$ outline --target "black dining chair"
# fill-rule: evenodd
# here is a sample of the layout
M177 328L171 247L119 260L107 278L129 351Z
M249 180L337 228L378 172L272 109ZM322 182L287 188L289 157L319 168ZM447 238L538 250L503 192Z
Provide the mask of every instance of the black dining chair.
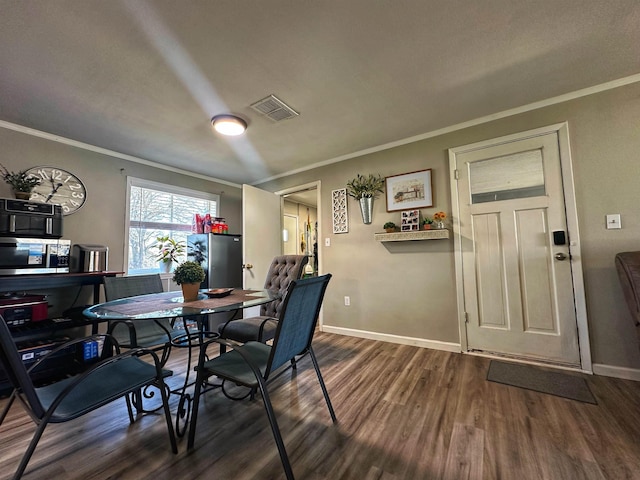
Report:
M333 422L337 420L311 344L322 302L331 274L327 274L323 276L291 281L285 298L272 345L268 345L257 341L250 341L242 345L219 338L212 338L201 345L198 363L196 368L197 376L194 394L193 413L189 433L188 450L194 448L199 402L208 378L214 376L226 382L260 390L265 408L271 427L287 479L292 480L294 476L267 389L267 384L285 371L284 367L297 357L308 354L311 359ZM215 342L234 349L209 360L206 353L207 346Z
M148 348L161 353L160 360L163 366L166 362L171 350L171 340L185 334L184 329L174 328L174 323L169 319L146 320L110 320L108 327L108 333L114 336L122 348L134 348L141 347ZM159 293L164 292L161 278L159 274L116 277L105 277L104 282L105 300L109 301L141 295Z
M27 369L22 360L4 318L0 315L0 363L14 388L0 417L1 426L15 400L19 401L37 426L35 433L21 460L13 478L17 480L22 476L48 423L63 423L77 418L123 397L125 397L130 423L134 422L133 413L129 394L151 385L157 387L160 391L172 452L177 454L177 446L169 409L167 389L164 382L164 377L171 375L171 371L162 369L157 355L151 350L133 349L121 354L117 341L108 335L99 335L71 340L54 349ZM78 374L48 385L37 386L31 381L30 373L40 368L48 361L55 361L55 355L62 350L81 345L88 340L96 341L100 338L104 339L104 349L99 360L88 366L84 372ZM142 354L152 359L153 363L139 359Z
M282 310L288 286L293 281L301 278L309 257L305 255L284 255L274 257L268 271L264 286L265 289L274 290L281 294L281 298L260 307L260 316L237 319L233 319L219 326L218 331L221 338L232 340L243 343L250 341L266 342L274 338L278 319ZM221 344L220 349L221 353L225 352L226 346Z

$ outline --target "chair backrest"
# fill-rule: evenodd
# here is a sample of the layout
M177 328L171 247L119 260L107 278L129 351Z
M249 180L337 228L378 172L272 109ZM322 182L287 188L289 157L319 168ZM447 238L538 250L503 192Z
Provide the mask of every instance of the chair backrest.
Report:
M38 397L26 367L22 361L21 357L10 331L3 317L0 314L0 363L14 388L18 389L22 394L24 399L31 409L31 414L36 418L43 418L45 411Z
M163 293L163 288L162 281L159 274L118 277L104 277L104 283L105 297L107 301L115 300L140 295L158 293ZM171 330L171 323L169 319L161 319L156 322L145 320L134 321L135 325L136 339L135 343L131 338L130 333L124 325L116 325L111 332L119 343L129 346L150 345L146 340L151 339L150 342L156 344L155 339L165 337L167 330Z
M276 256L273 260L268 271L264 286L265 289L270 289L277 290L282 296L280 299L261 306L260 315L269 317L280 318L282 307L290 282L301 278L304 270L304 266L308 263L308 256L304 255L285 255L281 256Z
M312 277L292 281L289 286L288 293L284 302L281 316L278 323L265 377L298 355L304 352L310 347L324 296L331 274L327 274L319 277Z
M104 277L104 288L106 301L110 301L128 297L146 294L159 293L163 293L163 287L161 278L159 274L154 274L150 275L131 276L119 277Z

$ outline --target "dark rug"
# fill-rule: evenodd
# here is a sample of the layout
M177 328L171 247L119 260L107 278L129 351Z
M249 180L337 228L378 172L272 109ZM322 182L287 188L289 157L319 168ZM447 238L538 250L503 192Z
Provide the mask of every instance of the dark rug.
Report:
M542 369L534 366L504 362L492 360L490 364L486 380L494 382L526 389L592 404L598 405L585 380L577 376Z

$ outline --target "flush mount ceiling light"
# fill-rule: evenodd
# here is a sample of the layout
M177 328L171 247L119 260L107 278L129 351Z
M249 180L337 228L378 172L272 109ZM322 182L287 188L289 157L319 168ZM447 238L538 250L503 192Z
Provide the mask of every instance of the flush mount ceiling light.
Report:
M241 118L231 115L216 115L211 120L214 129L221 134L229 136L235 136L243 134L247 127L247 123Z

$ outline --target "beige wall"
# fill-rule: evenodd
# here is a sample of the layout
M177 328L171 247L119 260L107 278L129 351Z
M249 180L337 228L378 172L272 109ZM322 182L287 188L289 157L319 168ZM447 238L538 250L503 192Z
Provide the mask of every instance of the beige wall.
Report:
M385 244L374 241L373 233L382 230L383 222L399 220L399 213L387 213L383 197L375 201L373 225L363 225L355 200L349 199L349 234L332 234L331 211L331 191L345 186L357 173L378 173L385 176L429 168L433 169L434 207L423 211L427 213L451 209L447 149L453 147L566 121L569 127L581 238L593 363L640 369L640 356L631 320L620 289L613 262L616 252L640 249L640 168L639 155L640 83L624 87L338 163L270 182L261 186L274 192L321 179L322 208L320 254L324 271L334 275L325 299L324 324L335 327L454 344L460 342L456 317L453 242L444 240ZM101 243L110 247L110 268L121 268L123 264L126 175L222 194L221 214L227 218L232 232L241 231L241 192L235 188L161 170L0 128L0 162L12 170L39 165L55 165L78 174L88 188L88 201L81 210L65 219L65 237L76 243ZM605 230L604 216L608 213L621 213L623 226L622 230ZM0 184L0 196L9 196L7 185ZM351 307L344 307L343 296L351 296ZM331 247L323 247L326 236L331 239Z
M260 186L274 192L318 180L322 181L322 225L321 254L323 270L334 275L328 290L324 307L324 324L335 327L445 342L459 343L459 335L456 317L453 242L444 240L383 244L375 241L373 234L382 230L382 225L389 220L398 223L399 213L387 213L383 196L375 201L373 225L363 225L355 200L349 199L349 234L332 234L331 211L331 191L345 186L357 173L377 173L387 176L429 168L433 169L434 208L422 210L429 215L438 210L451 211L447 149L458 146L567 121L569 127L581 240L593 363L640 369L640 355L632 323L620 289L613 262L616 252L640 249L640 136L638 132L640 116L640 83L612 90L469 128L294 175ZM609 213L621 213L622 230L605 230L605 215ZM343 296L351 296L351 307L344 306ZM323 247L326 236L331 238L331 247Z
M64 217L64 237L75 243L103 244L109 247L109 268L113 270L124 270L125 220L126 192L127 175L196 190L221 194L220 214L226 218L231 233L238 233L242 231L241 210L241 189L128 161L7 129L0 128L0 162L10 170L25 169L40 165L56 166L76 174L84 183L88 191L85 205L74 214ZM10 189L4 182L0 182L0 197L12 197ZM90 288L86 287L76 304L88 302ZM56 299L52 296L53 312L64 309L65 300L60 300L61 305L55 305Z

